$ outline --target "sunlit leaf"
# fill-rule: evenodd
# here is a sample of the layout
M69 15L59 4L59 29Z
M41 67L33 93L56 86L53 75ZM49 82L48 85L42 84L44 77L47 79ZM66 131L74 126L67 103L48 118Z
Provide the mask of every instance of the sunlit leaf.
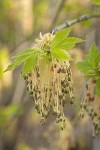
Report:
M88 56L88 59L89 63L93 66L91 67L95 67L93 68L97 67L98 63L99 65L100 59L100 53L98 49L95 44L93 44L90 49Z
M34 53L34 49L32 47L31 49L27 49L23 51L18 53L16 56L12 57L13 58L19 57L22 56L29 55L33 53Z
M77 63L77 66L80 71L86 74L85 75L85 76L89 76L87 77L92 76L98 76L99 74L98 65L99 67L100 59L100 53L98 49L94 43L91 47L89 52L88 55L86 55L85 59L82 61Z
M22 75L26 74L32 70L35 66L37 63L38 59L38 55L36 54L34 55L28 59L27 60L23 67L22 71Z
M26 50L22 52L21 52L14 57L14 61L11 65L10 64L4 72L13 70L14 69L19 65L24 62L28 59L35 55L36 51L38 51L38 49L28 49Z
M13 70L14 69L19 65L24 62L33 55L26 55L28 56L24 55L26 56L17 57L13 63L9 65L5 71L4 72Z
M53 50L51 54L52 54L53 57L59 60L72 60L72 59L69 54L64 51L60 50Z
M10 71L16 68L19 64L10 64L4 72Z
M84 61L80 62L79 62L76 64L78 69L82 72L85 73L89 70L91 69L91 65Z
M59 31L56 33L55 37L51 43L51 48L53 49L59 46L68 36L72 28L73 27L69 27L69 28Z
M75 48L76 43L84 42L83 41L83 40L78 38L70 37L69 37L65 39L64 40L59 46L60 49L69 50L73 48L74 46Z

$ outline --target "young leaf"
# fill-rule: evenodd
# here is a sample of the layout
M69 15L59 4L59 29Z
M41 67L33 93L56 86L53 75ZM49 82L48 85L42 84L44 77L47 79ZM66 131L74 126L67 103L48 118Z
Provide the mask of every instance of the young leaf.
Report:
M92 69L90 70L89 70L85 73L85 77L89 77L88 78L99 76L99 72L95 72L97 71Z
M14 69L18 66L17 64L13 63L14 64L10 64L7 68L7 69L3 71L5 72L10 71Z
M64 51L58 49L57 51L56 49L51 52L52 56L58 60L72 60L72 59L69 54Z
M28 59L27 60L23 67L22 71L22 75L26 74L32 70L35 66L37 64L38 58L38 54L36 54L32 56Z
M73 49L71 48L75 47L76 43L84 42L83 41L83 40L78 38L70 37L69 37L65 39L64 40L59 46L58 45L59 49L68 50Z
M29 49L27 49L19 53L15 56L11 57L13 58L11 59L23 56L30 55L35 52L33 51L36 49L31 48Z
M77 63L77 66L80 71L86 74L85 75L85 76L89 76L87 77L92 76L98 76L98 72L97 69L100 62L100 53L98 49L94 43L90 49L89 53L88 54L85 58L84 61L80 62Z
M91 65L93 68L97 67L100 61L100 53L98 49L95 44L93 44L90 49L88 56L88 60Z
M34 54L36 52L42 53L44 52L40 50L42 49L36 48L29 48L31 49L27 49L19 53L15 56L12 57L12 59L15 59L21 57L28 57L30 54L30 56Z
M100 80L99 78L96 82L96 88L95 86L96 94L99 98L100 96Z
M4 72L13 70L14 69L19 65L24 62L32 56L35 54L33 52L33 55L29 55L25 56L27 55L23 56L22 56L15 58L14 62L8 66L6 70Z
M70 27L68 28L57 32L52 42L51 43L51 48L54 49L54 48L59 46L64 40L65 39L67 38L72 28L73 27Z
M91 66L88 62L84 61L80 62L79 61L76 65L77 67L81 72L85 73L89 70L91 70Z
M22 52L21 52L15 56L14 61L11 65L10 64L4 72L13 70L14 69L19 65L24 62L31 57L35 55L36 51L38 51L38 49L28 49L26 50Z

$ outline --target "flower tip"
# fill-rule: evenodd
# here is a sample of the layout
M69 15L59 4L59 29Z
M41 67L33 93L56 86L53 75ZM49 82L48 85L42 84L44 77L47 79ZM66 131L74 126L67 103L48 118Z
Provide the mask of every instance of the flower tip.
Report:
M40 31L40 35L39 33L41 40L43 37L43 36L41 32Z

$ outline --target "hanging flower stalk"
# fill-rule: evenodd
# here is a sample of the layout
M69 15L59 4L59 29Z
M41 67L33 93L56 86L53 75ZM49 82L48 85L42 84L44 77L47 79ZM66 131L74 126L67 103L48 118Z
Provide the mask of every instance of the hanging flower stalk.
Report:
M14 63L8 67L6 71L14 69L16 66L23 62L25 62L25 63L22 70L22 76L23 76L25 80L27 85L27 89L32 97L34 101L35 105L35 107L40 115L41 117L41 122L44 123L46 118L48 117L50 110L52 110L54 115L56 115L57 119L57 121L60 125L63 130L65 123L64 111L63 108L67 100L69 94L70 98L70 102L73 103L74 95L73 93L72 76L70 64L70 60L72 60L72 59L67 51L72 48L76 45L76 43L82 42L83 40L76 38L72 37L68 37L69 34L71 30L71 28L67 29L63 30L56 33L56 35L55 35L48 33L42 36L41 32L40 35L40 39L36 39L34 47L25 51L20 53L14 57Z
M70 65L69 60L65 61L60 61L54 58L49 56L50 54L51 49L50 48L50 43L54 36L51 34L45 34L43 37L40 33L40 40L36 40L35 48L46 49L48 54L48 58L39 58L37 64L35 68L26 75L24 77L25 81L26 79L27 88L35 103L35 108L36 108L38 113L41 115L42 120L43 124L48 115L50 110L52 109L54 114L57 116L57 122L63 123L62 124L61 128L63 128L63 127L65 120L63 109L64 106L67 99L67 96L69 93L70 97L71 103L73 103L74 96L73 93L72 78L71 69Z
M91 119L93 123L93 136L95 136L95 134L99 134L100 132L100 52L96 45L94 44L93 44L90 49L87 56L85 57L83 61L77 63L77 66L79 70L83 73L86 78L89 78L87 83L86 86L86 90L81 103L81 117L84 117L87 113L88 115Z
M100 132L100 101L99 103L100 98L99 98L95 95L96 79L94 78L90 79L89 79L86 85L86 91L83 97L81 104L81 114L80 114L82 118L84 117L86 113L89 115L92 120L93 124L93 136L95 136L95 134L99 134Z

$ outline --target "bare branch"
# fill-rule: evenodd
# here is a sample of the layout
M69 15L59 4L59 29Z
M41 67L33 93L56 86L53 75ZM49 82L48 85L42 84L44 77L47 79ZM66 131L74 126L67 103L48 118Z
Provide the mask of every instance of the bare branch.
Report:
M96 14L90 15L85 14L81 16L80 17L70 21L67 21L61 25L57 27L56 27L52 30L52 34L54 34L58 31L66 28L78 23L88 20L95 18L100 18L100 14Z

